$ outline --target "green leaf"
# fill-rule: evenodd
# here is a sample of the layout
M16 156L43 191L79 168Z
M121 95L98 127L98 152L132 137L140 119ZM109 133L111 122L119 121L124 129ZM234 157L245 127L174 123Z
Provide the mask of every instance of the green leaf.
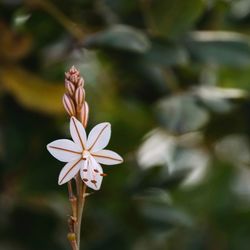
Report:
M145 0L144 8L144 12L145 18L149 26L153 32L161 36L168 37L173 37L179 35L190 28L200 16L202 12L204 5L204 1L200 0L191 0L187 1L179 0L164 0L166 1L158 0L151 0L148 5Z
M155 63L159 65L167 66L172 65L183 64L187 62L188 60L188 56L187 52L181 45L167 41L163 40L155 39L152 42L152 46L150 50L144 55L143 55L145 60L151 63Z
M128 26L122 25L117 25L103 31L87 37L84 42L83 45L88 48L104 48L128 51L138 53L143 53L147 51L150 47L150 42L144 33L134 28Z
M1 81L3 85L4 90L8 92L15 97L18 102L25 107L33 110L49 114L60 114L64 112L64 111L61 99L64 92L64 84L56 84L45 81L41 79L37 76L30 73L20 68L14 67L9 68L4 68L1 72Z
M249 37L236 33L228 32L195 32L188 38L187 45L189 49L192 57L199 62L204 63L212 63L233 66L239 67L246 66L250 66L250 41Z
M190 217L185 213L177 208L171 205L171 198L168 193L161 189L148 189L144 194L138 195L135 199L137 201L140 214L144 217L145 221L149 224L151 229L153 228L157 230L163 231L171 229L176 225L187 226L187 227L192 225L192 221Z
M170 98L164 99L158 103L157 109L158 117L163 126L169 131L175 133L184 133L197 130L203 126L207 123L209 119L209 115L207 111L198 104L193 96L189 95L181 95L177 96L173 96Z

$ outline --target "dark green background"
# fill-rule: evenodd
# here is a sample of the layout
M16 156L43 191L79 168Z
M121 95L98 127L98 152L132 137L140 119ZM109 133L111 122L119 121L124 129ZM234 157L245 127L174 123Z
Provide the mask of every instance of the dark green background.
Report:
M46 144L56 139L69 137L69 119L63 109L61 99L64 89L64 73L74 64L81 72L85 80L86 98L90 106L90 119L87 131L99 122L108 121L112 123L112 136L109 148L121 154L126 161L121 165L104 167L106 174L101 190L88 196L83 218L82 250L250 250L250 101L248 92L250 88L250 0L50 0L1 0L0 8L0 250L62 250L70 249L67 239L67 217L70 213L66 186L57 186L57 178L63 164L51 157L46 149Z

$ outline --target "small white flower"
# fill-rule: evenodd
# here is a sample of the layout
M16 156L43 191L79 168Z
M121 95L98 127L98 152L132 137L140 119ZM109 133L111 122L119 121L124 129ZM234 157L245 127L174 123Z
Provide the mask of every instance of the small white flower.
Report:
M123 159L116 153L110 150L103 150L109 142L111 134L111 127L110 123L101 123L97 125L92 129L87 139L85 130L83 126L76 118L72 117L70 121L70 131L73 141L64 139L54 141L47 145L48 150L57 160L67 163L60 172L59 177L58 184L61 185L72 179L80 171L81 178L87 186L95 190L99 190L101 185L104 174L101 166L99 163L107 165L115 165L123 162Z

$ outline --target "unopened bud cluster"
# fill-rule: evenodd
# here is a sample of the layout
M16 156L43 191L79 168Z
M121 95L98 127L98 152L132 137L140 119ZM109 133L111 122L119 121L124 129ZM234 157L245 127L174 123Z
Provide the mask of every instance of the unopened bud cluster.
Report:
M84 80L81 76L79 71L78 71L73 65L69 71L65 73L65 84L66 92L63 97L63 104L65 109L70 116L74 116L79 118L79 119L83 124L85 128L88 120L88 116L89 110L87 102L85 100Z

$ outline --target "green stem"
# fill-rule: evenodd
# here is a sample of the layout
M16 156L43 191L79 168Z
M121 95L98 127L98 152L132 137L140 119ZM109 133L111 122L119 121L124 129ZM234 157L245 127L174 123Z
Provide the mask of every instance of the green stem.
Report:
M77 227L76 231L77 241L78 250L80 250L80 244L81 226L83 210L85 202L86 185L83 183L80 177L80 175L77 176L78 195L78 203L77 220Z

